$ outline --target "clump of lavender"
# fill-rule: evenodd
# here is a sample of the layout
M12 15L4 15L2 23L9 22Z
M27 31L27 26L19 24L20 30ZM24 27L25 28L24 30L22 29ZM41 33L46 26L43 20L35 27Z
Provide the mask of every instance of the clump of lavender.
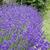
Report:
M1 36L0 40L1 38L0 43L0 50L36 50L34 49L39 50L47 50L49 45L47 41L44 40L44 38L42 38L43 32L41 28L42 28L42 17L40 13L39 13L35 7L34 8L30 6L26 7L28 6L21 5L17 5L13 4L15 5L2 5L0 8L0 38Z

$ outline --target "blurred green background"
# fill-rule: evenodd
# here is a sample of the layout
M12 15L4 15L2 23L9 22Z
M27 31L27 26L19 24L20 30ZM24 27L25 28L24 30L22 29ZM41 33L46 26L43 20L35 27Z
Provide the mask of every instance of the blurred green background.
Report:
M18 4L23 4L35 6L37 9L38 7L38 11L39 10L43 9L43 11L45 6L46 0L10 0L12 1L8 0L11 2L17 1L15 2ZM0 0L0 4L3 4L3 1L9 1L7 0Z

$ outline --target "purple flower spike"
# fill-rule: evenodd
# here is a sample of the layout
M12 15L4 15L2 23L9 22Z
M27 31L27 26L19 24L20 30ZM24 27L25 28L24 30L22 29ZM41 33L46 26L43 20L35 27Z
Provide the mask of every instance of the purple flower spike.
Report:
M39 49L43 50L43 48L44 46L44 49L49 47L46 46L48 46L47 43L45 47L44 40L45 39L42 39L43 32L42 29L42 23L43 19L40 12L38 12L36 8L31 6L28 6L24 5L26 6L22 5L18 5L14 4L12 5L2 5L0 8L1 9L0 12L0 29L1 31L0 32L4 34L2 34L4 39L5 35L6 36L10 35L11 36L9 40L4 41L2 42L7 43L5 44L2 45L2 50L4 47L4 50L6 50L7 44L8 42L8 44L12 44L10 45L9 46L9 50L11 50L11 48L14 48L14 50L41 50ZM7 50L8 50L8 49L7 48Z

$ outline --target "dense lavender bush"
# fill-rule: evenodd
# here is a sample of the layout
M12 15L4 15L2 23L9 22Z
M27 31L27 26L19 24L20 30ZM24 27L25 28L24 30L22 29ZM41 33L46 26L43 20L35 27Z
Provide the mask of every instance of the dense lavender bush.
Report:
M39 49L43 50L47 50L49 45L48 46L48 42L43 39L45 38L42 38L43 33L41 27L42 29L42 17L40 13L39 13L35 7L34 8L30 6L26 7L28 6L21 5L17 5L13 4L15 5L4 5L0 6L0 38L1 36L0 40L1 38L0 43L0 50L41 50Z

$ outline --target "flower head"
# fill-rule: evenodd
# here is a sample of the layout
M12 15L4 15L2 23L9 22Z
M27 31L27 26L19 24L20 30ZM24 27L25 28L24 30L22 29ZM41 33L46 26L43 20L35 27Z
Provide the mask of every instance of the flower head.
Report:
M14 49L15 50L17 49L17 50L22 50L23 49L23 50L27 50L33 47L33 49L38 49L41 48L41 50L44 44L44 40L41 37L43 33L41 29L42 28L42 25L41 24L42 24L42 17L41 14L37 10L35 7L33 8L33 7L29 6L28 7L23 5L3 5L2 7L0 7L0 19L1 21L0 21L0 29L1 31L0 31L2 34L3 37L9 36L10 35L10 39L6 41L8 41L9 44L11 44L11 45L9 45L9 48L11 50L11 49ZM7 40L4 38L4 40L3 40L3 44L2 44L1 49L2 49L2 46L4 46L4 40ZM38 46L36 47L36 45ZM6 48L6 46L5 47ZM8 37L9 38L9 37ZM6 45L7 45L7 44ZM43 45L42 44L43 44ZM38 47L39 46L39 47ZM41 47L42 46L42 47ZM46 48L46 47L45 48Z

